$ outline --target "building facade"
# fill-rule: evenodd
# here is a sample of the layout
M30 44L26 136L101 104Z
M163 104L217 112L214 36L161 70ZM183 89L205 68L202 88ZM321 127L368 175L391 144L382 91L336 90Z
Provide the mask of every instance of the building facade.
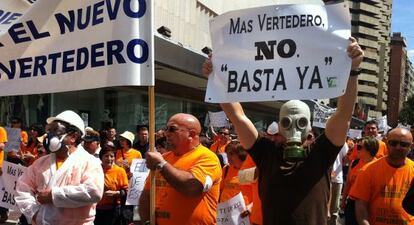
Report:
M398 116L404 102L407 91L406 75L407 65L407 58L406 43L404 37L401 36L401 33L393 33L391 40L391 50L390 54L391 58L390 63L390 70L389 89L388 108L387 112L388 124L393 127L397 126L398 122Z
M365 51L365 56L361 66L361 74L358 81L358 108L366 113L368 117L375 118L381 117L385 113L387 108L388 90L389 54L390 31L392 0L374 0L361 1L353 0L349 2L352 21L352 35L357 38L359 43Z

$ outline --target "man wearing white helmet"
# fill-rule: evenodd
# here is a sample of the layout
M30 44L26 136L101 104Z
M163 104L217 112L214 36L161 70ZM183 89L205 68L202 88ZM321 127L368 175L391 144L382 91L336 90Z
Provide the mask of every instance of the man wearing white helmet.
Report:
M45 147L52 153L42 157L35 161L19 179L17 186L17 195L15 199L19 208L27 218L28 222L33 224L62 225L74 224L78 225L83 224L93 224L96 204L102 198L104 183L104 175L101 165L80 145L85 128L83 120L77 114L72 111L67 110L54 117L47 118L48 130Z
M339 97L337 110L326 123L325 133L318 137L312 146L303 147L302 143L311 129L310 122L310 109L304 102L293 100L286 102L281 108L279 116L279 131L286 139L286 145L277 144L267 138L259 137L258 132L251 121L245 114L240 103L222 103L221 107L234 126L241 144L249 153L255 162L258 170L259 190L262 205L263 225L327 225L328 202L330 187L330 169L345 140L356 97L357 76L350 76L348 82L346 91L343 96ZM363 57L363 52L354 38L350 38L348 49L348 55L352 60L352 70L358 69ZM211 58L203 64L203 74L209 74L212 70ZM357 75L358 71L351 71L351 75Z

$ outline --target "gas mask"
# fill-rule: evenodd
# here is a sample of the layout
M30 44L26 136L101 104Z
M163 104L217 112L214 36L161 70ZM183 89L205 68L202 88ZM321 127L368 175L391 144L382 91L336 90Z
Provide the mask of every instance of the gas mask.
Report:
M289 161L300 161L306 158L307 154L306 150L302 146L302 140L306 138L307 133L311 130L310 119L310 110L308 106L303 102L298 100L291 100L282 105L279 116L279 128L280 132L287 140L286 146L284 150L283 155L284 160Z
M62 148L67 146L63 144L63 142L64 138L68 135L67 134L63 134L60 138L56 134L48 133L45 139L44 140L44 147L53 153L58 151L62 149Z

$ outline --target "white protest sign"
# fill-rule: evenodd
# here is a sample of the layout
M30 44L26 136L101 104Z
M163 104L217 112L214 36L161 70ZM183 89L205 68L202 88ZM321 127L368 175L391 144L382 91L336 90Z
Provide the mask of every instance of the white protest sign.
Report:
M13 151L17 152L20 148L21 140L21 135L20 137L21 130L22 129L18 128L5 127L7 134L8 141L7 142L5 145L5 147L4 151L7 152Z
M205 101L218 103L240 101L246 102L297 99L313 99L337 97L344 94L351 67L351 60L347 55L346 51L349 41L351 27L349 9L346 3L330 5L281 5L261 7L230 12L216 17L210 21L210 29L213 51L213 73L209 77Z
M387 120L387 115L386 115L382 117L377 119L378 126L378 130L383 131L386 133L387 133L389 128Z
M0 31L0 51L8 54L0 54L0 96L48 93L88 89L112 86L133 85L154 85L153 56L153 31L152 0L121 0L101 1L95 0L83 1L61 0L37 0L21 15L10 21L8 29ZM10 1L0 1L0 10L9 8Z
M214 112L210 112L209 110L208 114L209 116L210 126L217 127L227 127L229 126L229 122L228 122L226 114L225 115L224 111Z
M26 170L27 168L23 166L4 161L2 169L3 173L1 177L0 175L0 200L1 198L0 205L2 207L4 207L9 209L18 210L16 203L14 199L14 196L16 196L16 187L18 179Z
M146 179L149 173L149 171L145 164L145 159L134 159L131 164L130 171L133 175L130 179L129 182L128 192L127 194L126 205L138 205L138 202L141 194L144 188L145 182Z
M219 203L217 207L217 225L248 225L250 224L249 217L241 218L240 214L246 210L246 208L244 200L242 195L241 192L240 193L227 201L222 203Z
M313 121L312 126L314 127L325 128L328 118L335 112L335 109L331 109L315 104L314 106L313 117Z
M348 136L352 138L353 139L357 138L361 138L361 134L362 130L353 129L349 129L348 134Z

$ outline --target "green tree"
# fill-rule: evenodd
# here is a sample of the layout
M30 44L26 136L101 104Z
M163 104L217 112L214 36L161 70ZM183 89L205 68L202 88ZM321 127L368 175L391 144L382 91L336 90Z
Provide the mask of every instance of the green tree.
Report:
M399 121L403 124L407 124L414 125L414 95L411 95L406 102L403 103L403 106L399 114Z

